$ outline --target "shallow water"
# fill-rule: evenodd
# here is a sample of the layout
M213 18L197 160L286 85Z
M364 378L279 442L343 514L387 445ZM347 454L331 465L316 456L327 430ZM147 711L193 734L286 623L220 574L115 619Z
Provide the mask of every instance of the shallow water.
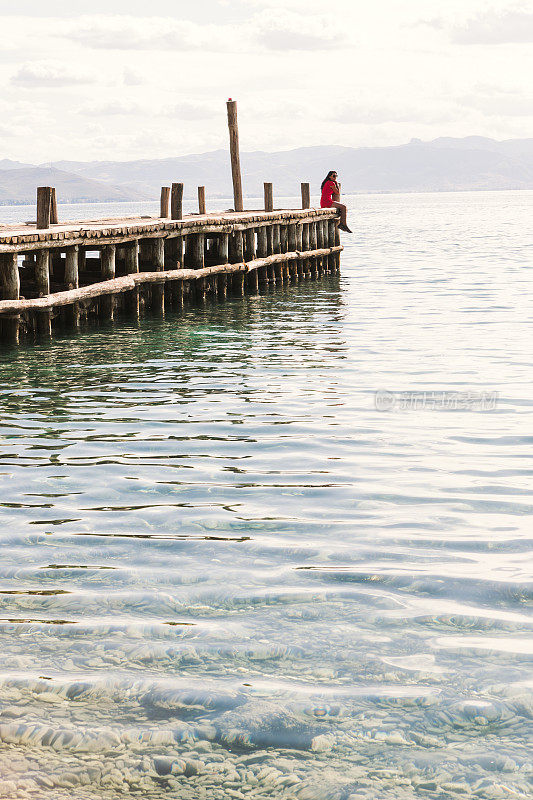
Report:
M344 240L343 275L153 319L88 329L78 336L1 352L0 538L0 797L54 798L299 798L530 798L533 792L531 745L533 639L531 556L532 464L530 340L531 248L529 231L533 192L351 197L354 236Z

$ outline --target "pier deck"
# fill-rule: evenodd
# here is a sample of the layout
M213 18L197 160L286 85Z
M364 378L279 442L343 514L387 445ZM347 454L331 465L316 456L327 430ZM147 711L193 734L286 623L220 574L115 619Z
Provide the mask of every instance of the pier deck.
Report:
M177 219L146 217L70 222L39 229L32 223L0 226L0 336L2 340L18 341L21 335L50 335L54 327L66 324L76 329L84 318L93 317L109 320L122 311L137 315L148 309L161 314L166 307L180 307L188 298L203 302L208 295L222 300L229 291L239 294L258 291L260 284L284 284L339 271L341 248L338 230L338 215L335 209L306 208L196 214Z

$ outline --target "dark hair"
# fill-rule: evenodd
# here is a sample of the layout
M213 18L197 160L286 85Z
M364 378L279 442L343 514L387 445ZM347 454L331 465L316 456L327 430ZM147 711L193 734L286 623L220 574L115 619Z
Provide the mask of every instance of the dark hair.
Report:
M323 181L321 185L321 189L322 191L326 183L330 180L332 180L332 175L336 175L336 171L334 170L330 171L329 171L326 177Z

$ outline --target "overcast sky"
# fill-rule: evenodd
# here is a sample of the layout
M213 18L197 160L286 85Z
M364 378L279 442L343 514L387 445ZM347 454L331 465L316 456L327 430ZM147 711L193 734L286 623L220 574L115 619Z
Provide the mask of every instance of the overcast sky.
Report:
M227 147L225 100L230 96L238 100L242 150L274 150L321 144L355 146L401 144L415 137L426 140L442 135L483 135L501 139L533 137L533 0L323 0L75 0L16 0L0 0L0 157L37 163L58 160L159 158Z

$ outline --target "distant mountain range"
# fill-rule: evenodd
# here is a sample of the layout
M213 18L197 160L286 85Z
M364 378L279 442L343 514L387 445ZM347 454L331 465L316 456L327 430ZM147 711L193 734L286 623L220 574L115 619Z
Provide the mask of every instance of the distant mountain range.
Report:
M337 170L345 193L412 192L519 189L533 189L533 138L499 141L482 137L473 136L462 138L439 138L427 143L413 139L409 144L391 147L355 148L336 146L308 147L279 152L250 152L241 154L244 190L247 196L262 196L263 181L273 181L277 196L299 194L300 181L310 181L314 195L325 173L331 169ZM157 160L73 162L63 161L37 166L6 159L0 161L0 204L32 204L35 200L35 190L38 185L56 186L59 202L99 202L157 199L161 186L176 181L184 182L186 197L195 196L197 185L205 185L209 196L231 197L232 189L228 151L219 151Z

